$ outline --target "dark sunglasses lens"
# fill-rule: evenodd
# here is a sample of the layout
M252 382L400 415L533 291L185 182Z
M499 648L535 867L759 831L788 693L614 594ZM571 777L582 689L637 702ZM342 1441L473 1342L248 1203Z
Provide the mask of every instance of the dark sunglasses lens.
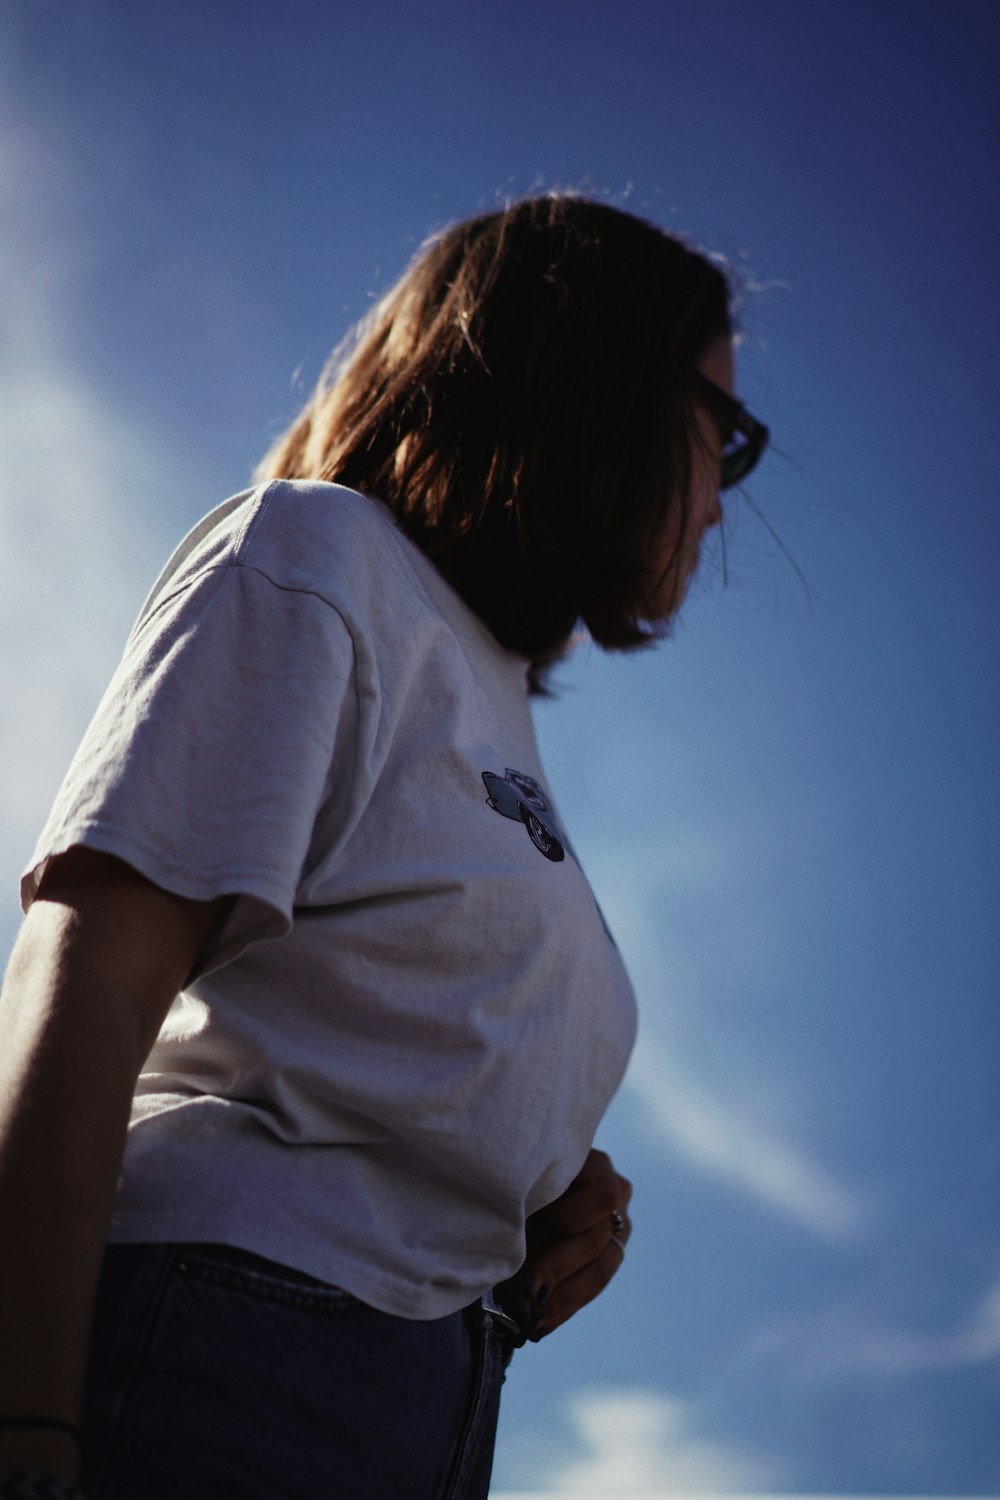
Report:
M727 489L739 484L753 470L766 448L769 438L768 429L748 413L737 400L698 371L695 381L702 397L715 414L723 440L720 479L720 489Z
M720 488L725 489L735 486L749 473L754 466L757 455L752 444L743 436L736 434L726 443L723 449L721 465Z
M720 489L732 488L746 478L756 465L763 453L768 439L767 429L753 420L746 430L737 428L723 446L720 482Z

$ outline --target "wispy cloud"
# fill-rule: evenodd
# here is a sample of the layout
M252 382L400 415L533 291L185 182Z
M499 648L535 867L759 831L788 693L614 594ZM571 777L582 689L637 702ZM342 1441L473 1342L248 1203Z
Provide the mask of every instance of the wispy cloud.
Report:
M657 1391L642 1389L601 1389L576 1392L563 1406L573 1435L572 1446L545 1465L536 1465L532 1483L536 1491L560 1496L591 1497L696 1494L704 1495L780 1487L780 1477L774 1467L734 1445L705 1435L695 1408L691 1404Z
M780 1365L786 1379L817 1381L847 1377L889 1377L966 1369L1000 1362L1000 1281L973 1302L951 1327L932 1331L907 1329L892 1325L878 1310L844 1302L832 1304L812 1317L797 1317L774 1325L759 1334L750 1347L750 1357L769 1365Z
M700 1077L674 1034L668 1043L664 1033L685 1030L675 1025L677 1008L664 991L664 975L670 975L670 987L695 998L705 983L706 957L662 936L656 903L668 904L670 890L682 890L689 900L693 889L709 909L733 907L733 858L724 841L708 830L702 839L691 829L680 840L660 841L647 848L630 848L628 860L609 850L595 862L595 878L606 897L607 916L618 937L639 993L644 1022L625 1084L640 1100L665 1149L700 1174L745 1195L824 1240L843 1241L861 1237L873 1217L873 1209L857 1190L838 1181L835 1175L808 1154L789 1126L775 1123L773 1101L783 1099L780 1077L759 1073L758 1096L769 1103L755 1111L753 1097L724 1098ZM766 983L766 955L757 951L755 984ZM713 1045L724 1052L726 1039L713 1035ZM794 1123L795 1111L790 1105L785 1115Z
M660 1130L663 1143L694 1169L739 1191L825 1239L850 1239L862 1232L868 1215L858 1195L835 1180L820 1164L810 1160L798 1145L769 1131L766 1124L726 1106L688 1075L668 1047L646 1034L639 1043L627 1080Z

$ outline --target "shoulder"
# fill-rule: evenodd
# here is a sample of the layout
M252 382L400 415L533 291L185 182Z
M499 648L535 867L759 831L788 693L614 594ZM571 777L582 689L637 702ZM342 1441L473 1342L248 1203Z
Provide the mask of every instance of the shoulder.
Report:
M315 595L338 608L378 587L388 568L404 579L414 574L416 548L400 531L385 505L341 486L316 481L278 480L235 494L206 515L181 542L154 585L141 614L146 615L165 597L213 569L250 568L279 588Z
M355 491L334 484L312 481L278 480L249 493L244 502L243 515L230 518L229 525L234 523L232 563L261 570L280 586L298 588L322 595L332 589L340 597L345 586L389 565L406 571L406 552L413 546L401 535L387 507Z
M400 661L411 661L446 636L464 652L506 662L508 657L482 621L468 608L382 502L345 487L320 481L276 480L233 496L203 518L178 547L151 591L136 625L140 628L163 604L201 582L212 586L239 573L265 579L275 589L321 601L337 613L358 644L364 639ZM523 680L523 663L510 657L511 670Z

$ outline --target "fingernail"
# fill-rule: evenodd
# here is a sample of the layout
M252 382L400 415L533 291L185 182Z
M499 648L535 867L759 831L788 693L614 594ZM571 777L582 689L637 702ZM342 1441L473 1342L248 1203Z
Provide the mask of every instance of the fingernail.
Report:
M548 1295L548 1286L543 1284L538 1289L535 1299L536 1306L539 1310L543 1308Z

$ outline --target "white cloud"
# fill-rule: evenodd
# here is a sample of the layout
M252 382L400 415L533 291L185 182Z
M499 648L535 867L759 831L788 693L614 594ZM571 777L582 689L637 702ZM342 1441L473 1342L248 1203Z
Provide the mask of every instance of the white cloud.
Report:
M607 1389L576 1392L564 1405L576 1440L573 1451L547 1465L540 1492L583 1500L598 1496L624 1497L722 1494L778 1486L780 1480L773 1467L729 1444L702 1435L697 1414L691 1404L656 1391Z
M142 542L137 525L123 525L121 498L142 483L137 476L149 461L151 447L63 371L10 368L6 360L0 368L0 450L4 455L0 495L0 632L5 644L5 702L7 710L0 731L0 816L6 831L21 836L37 819L41 799L47 798L116 658L151 571L152 536Z
M678 1156L702 1174L727 1184L824 1239L850 1239L862 1232L868 1213L857 1194L837 1182L821 1165L810 1160L798 1145L771 1132L765 1123L731 1109L689 1077L668 1048L647 1033L641 1039L628 1074L628 1083L660 1130L663 1142Z
M834 1304L815 1316L775 1325L758 1336L751 1347L751 1356L781 1367L786 1379L818 1381L848 1377L905 1377L924 1372L942 1372L965 1369L1000 1362L1000 1283L995 1285L969 1307L951 1329L930 1332L893 1327L873 1309L845 1303Z
M64 168L27 130L19 129L5 143L5 171L0 183L0 219L13 230L0 243L0 277L15 293L0 305L0 639L4 644L4 711L0 721L0 909L14 920L17 876L77 741L121 649L125 634L162 559L166 529L152 523L157 508L180 481L180 466L154 435L141 430L133 418L112 409L65 353L75 321L80 267L86 260L73 214L72 182Z
M732 908L733 898L718 895L732 884L735 854L711 832L688 831L681 839L659 840L623 855L609 850L591 860L600 889L610 893L605 900L609 922L618 938L637 989L643 1018L638 1044L626 1078L626 1087L637 1095L663 1146L697 1172L742 1193L824 1240L841 1241L859 1237L871 1218L871 1210L856 1190L841 1183L774 1119L774 1102L783 1099L779 1077L757 1072L756 1097L724 1098L698 1079L678 1040L664 1041L664 1027L683 1034L685 1026L664 987L664 975L670 975L670 993L685 993L685 1010L694 1009L712 959L663 938L657 912L672 891L697 892L699 900ZM726 1038L713 1034L713 1045L724 1055Z

